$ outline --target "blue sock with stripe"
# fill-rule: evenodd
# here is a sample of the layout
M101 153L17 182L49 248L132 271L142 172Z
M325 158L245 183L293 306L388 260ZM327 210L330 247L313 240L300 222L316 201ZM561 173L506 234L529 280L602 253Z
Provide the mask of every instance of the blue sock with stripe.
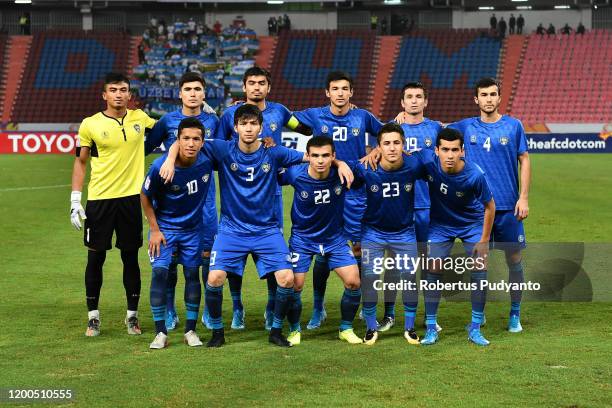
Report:
M330 275L330 271L328 262L326 258L320 255L315 256L315 260L313 268L313 292L314 302L313 307L315 310L322 311L323 307L326 290L327 281Z
M521 262L513 264L509 264L509 283L524 283L524 274L523 267ZM510 293L511 303L510 316L520 316L520 309L522 297L522 290L511 290Z
M357 313L361 300L361 290L360 288L352 290L352 289L345 288L341 301L340 306L341 310L341 314L340 331L352 328L354 319Z
M175 291L177 284L177 265L174 260L173 260L168 269L168 273L166 285L166 307L167 311L175 311Z
M243 310L242 297L241 299L243 277L239 275L232 273L227 273L227 279L229 284L230 292L232 300L233 310Z
M483 281L486 281L487 277L487 270L482 271L472 271L471 276L471 283L476 285L476 289L471 291L472 313L472 318L470 326L470 330L476 329L480 329L483 320L485 303L486 303L486 288L481 289L481 285Z
M374 302L367 302L363 301L362 306L363 316L367 326L367 330L377 330L376 311L376 307L378 305Z
M202 285L206 285L207 282L210 269L210 257L204 257L203 255L202 260L201 272L202 280Z
M186 316L185 333L191 330L195 331L201 299L201 286L199 278L199 267L185 267L183 268L185 279L185 289L184 298L186 309Z
M436 288L430 290L429 288L424 291L425 300L425 304L426 324L428 330L432 329L436 330L437 317L437 313L440 300L441 296L441 291ZM427 279L428 285L436 284L442 281L442 276L443 275L431 272L427 272Z
M210 322L213 329L223 329L222 313L223 291L223 285L217 287L213 287L206 283L205 288L205 301L210 317Z
M302 311L302 302L301 297L302 291L293 291L292 298L292 302L290 306L287 314L287 318L290 326L290 332L297 331L301 331L300 322L301 315Z
M161 267L153 267L152 274L150 292L150 302L153 318L157 333L161 332L167 334L167 329L165 324L166 310L166 286L168 275L168 269Z
M277 286L277 282L274 273L270 273L266 276L267 288L268 298L266 306L266 312L273 312L275 307L275 299Z
M402 292L402 296L404 312L405 330L407 331L414 328L414 323L416 316L416 312L418 304L418 290L416 286L416 274L407 271L401 273L400 277L403 282L410 282L415 285L414 289L405 288Z
M293 297L293 288L286 288L278 286L276 292L275 303L274 318L272 326L273 329L282 329L283 322L291 305Z

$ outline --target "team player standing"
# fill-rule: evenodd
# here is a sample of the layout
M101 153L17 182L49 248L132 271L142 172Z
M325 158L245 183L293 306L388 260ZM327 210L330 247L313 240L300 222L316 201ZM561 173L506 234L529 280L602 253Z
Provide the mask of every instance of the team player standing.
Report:
M198 201L198 262L189 250L164 236L163 198L153 200L156 192L170 202L184 187L189 195L190 179L173 191L150 172L143 188L143 205L152 230L150 248L161 261L152 256L154 283L151 288L151 305L158 335L150 347L164 348L169 326L176 325L177 318L164 309L175 306L167 298L177 279L167 278L180 262L185 270L187 315L184 340L190 345L201 345L194 326L200 299L199 265L208 258L214 271L205 277L207 323L214 331L208 346L221 346L225 341L221 316L222 286L227 274L241 277L247 253L253 253L260 276L269 279L269 302L266 312L266 326L271 327L270 342L283 347L301 343L301 293L312 256L316 256L313 277L315 300L313 313L307 328L319 328L326 315L323 300L329 270L334 268L345 284L341 305L340 338L351 343L363 342L353 331L352 323L361 300L361 241L369 244L367 256L389 253L417 257L417 242L447 243L458 236L468 244L468 256L487 255L489 234L496 247L505 250L511 282L524 281L520 254L525 242L522 220L527 217L530 170L524 132L519 121L498 113L500 86L493 80L482 80L475 86L475 98L482 115L452 124L452 130L440 132L441 125L422 116L427 103L427 90L419 83L406 84L402 92L403 113L397 119L403 125L385 125L368 112L349 105L353 90L351 77L338 71L330 74L325 84L330 106L292 113L280 105L264 101L271 84L268 72L257 68L243 78L248 103L230 108L215 132L215 115L201 117L204 81L196 76L180 83L183 108L175 113L174 124L168 125L170 117L161 120L145 150L165 139L167 144L181 134L175 121L191 119L211 125L188 127L184 149L179 138L176 169L199 168L202 162L211 163L221 172L222 227L214 243L207 248L203 226L216 224L212 209L214 194L208 191L213 168L196 182L199 194L183 203ZM365 344L375 344L379 331L386 331L394 324L395 294L387 299L382 324L376 324L376 305L366 295L372 272L364 265L364 315L367 326ZM263 147L258 137L275 136L279 145L282 125L318 136L310 140L305 157L286 149ZM282 207L276 172L305 160L310 163L293 167L279 176L280 182L295 186L290 253L281 234ZM479 328L484 319L484 293L472 293L472 322L468 329L468 338L478 345L488 345ZM425 293L427 331L420 344L433 344L438 340L437 309L438 292ZM413 326L418 299L416 291L405 290L403 296L406 340L412 344L420 343ZM520 332L520 291L511 292L511 308L508 330ZM239 292L232 290L235 309L231 327L244 328L244 312ZM453 187L459 204L437 195L453 183L436 182L445 177L454 182L464 178L466 184ZM373 136L378 136L379 149L367 159L382 162L377 169L367 169L356 162L377 146ZM83 214L79 198L74 193L71 215L75 227ZM195 145L208 136L234 141L205 143L201 154L191 155ZM99 334L99 314L90 313L87 335ZM343 162L337 162L338 170L330 165L335 156L348 161L356 177L355 186L349 186L352 175ZM470 220L465 226L470 232L452 230L453 217ZM440 281L438 268L430 272L422 271L428 282ZM283 320L287 315L290 326L289 340L281 334ZM415 270L399 271L402 279L415 281ZM436 196L436 205L428 212L427 189ZM472 271L472 280L486 279L486 269ZM87 146L85 121L79 134L83 145ZM407 157L401 154L404 149L424 149ZM316 228L307 219L329 219ZM78 180L83 160L77 159L75 171ZM395 224L384 218L401 213ZM189 235L194 224L175 236ZM452 159L441 159L448 150L454 155ZM128 304L128 319L136 317ZM234 129L222 124L232 120ZM176 166L168 159L163 166ZM452 208L446 216L441 208Z

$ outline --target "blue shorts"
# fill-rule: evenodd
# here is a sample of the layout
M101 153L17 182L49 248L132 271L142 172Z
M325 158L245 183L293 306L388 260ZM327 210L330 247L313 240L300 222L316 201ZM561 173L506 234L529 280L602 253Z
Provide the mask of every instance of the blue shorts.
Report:
M429 229L428 244L428 258L445 258L450 255L455 239L461 239L465 250L466 254L471 255L474 245L480 241L482 234L482 224L477 224L462 228L455 228L431 224Z
M318 255L324 257L327 261L330 269L334 269L357 264L356 260L346 238L341 238L330 243L326 244L319 244L308 242L298 237L292 235L289 240L289 244L294 273L305 273L309 271L313 256Z
M279 230L267 231L262 235L256 235L247 236L236 233L220 230L215 241L211 252L210 263L210 270L220 270L242 276L248 254L252 254L254 260L256 264L259 277L262 278L271 273L285 269L292 269L291 259L289 251L285 242L283 236Z
M347 238L353 243L361 241L362 229L362 219L365 213L366 207L366 194L360 190L350 190L345 194L344 215L344 231Z
M505 250L520 250L526 248L526 241L523 223L516 218L513 210L501 210L496 212L493 226L491 239L493 248Z
M165 230L161 230L166 240L166 245L160 245L160 255L156 257L149 255L152 267L161 267L168 268L171 263L181 264L185 267L199 267L201 264L201 254L200 235L199 231L184 232L180 231Z
M422 209L415 209L414 214L414 218L416 234L417 242L420 243L426 243L428 240L428 233L430 221L430 208L424 208Z

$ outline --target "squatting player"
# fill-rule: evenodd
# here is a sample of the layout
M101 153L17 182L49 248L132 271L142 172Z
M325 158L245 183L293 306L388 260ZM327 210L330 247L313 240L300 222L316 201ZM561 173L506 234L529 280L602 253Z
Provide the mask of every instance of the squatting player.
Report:
M300 123L284 105L266 99L271 89L271 74L265 69L255 66L246 70L243 76L243 91L245 92L246 104L256 105L263 114L262 137L271 137L277 145L282 145L282 132L283 126L305 135L311 135L312 131L306 126ZM233 304L233 316L231 328L236 329L244 329L244 309L241 296L242 282L242 276L230 274L228 278ZM227 108L221 117L217 137L224 140L228 140L238 137L234 127L234 116L236 111L241 104L237 104ZM267 278L268 292L268 300L265 313L265 326L268 331L271 327L273 318L276 279L270 274ZM283 219L282 190L280 186L276 193L276 205L277 217L280 222L281 232L283 227Z
M486 259L489 249L489 242L495 211L495 203L484 173L478 165L464 159L463 135L455 129L447 128L440 131L437 137L435 154L428 150L421 151L427 173L431 204L431 219L428 239L429 247L428 260L448 257L456 239L461 239L467 255L474 257L476 267L471 272L471 285L472 316L471 323L467 328L469 340L478 345L485 346L489 344L480 331L486 298L486 290L480 284L487 280ZM430 345L438 341L437 313L441 292L437 286L442 282L442 262L435 261L426 275L428 287L425 292L426 333L420 344Z
M161 144L168 150L177 139L179 123L186 118L197 118L203 125L203 137L208 139L216 137L219 120L214 113L208 113L202 110L206 87L205 81L198 72L187 72L179 79L179 95L182 104L180 108L163 116L155 125L145 141L145 153L148 154ZM202 281L206 282L209 268L210 256L210 251L217 232L217 226L218 222L215 195L215 185L213 177L203 208L203 220L200 239L202 246ZM179 320L175 309L175 289L177 282L177 273L176 262L172 262L169 267L167 291L166 295L167 303L166 328L172 331L176 326Z
M492 234L493 247L504 250L509 272L509 283L524 283L523 266L521 262L521 251L525 246L526 239L522 220L529 216L528 198L531 175L531 169L525 132L520 121L512 117L498 113L501 100L499 83L494 78L482 78L474 87L474 100L480 110L480 116L462 120L448 126L462 132L466 140L465 149L467 160L477 164L485 171L496 201L496 211ZM509 332L521 332L520 309L522 290L510 290L511 303L508 326Z
M303 111L294 112L295 117L302 123L311 128L314 135L331 138L334 142L337 158L344 161L356 161L365 156L370 151L365 134L376 135L382 126L381 122L368 111L361 109L351 109L350 99L353 94L353 80L347 73L337 71L329 73L326 79L326 87L325 92L330 101L329 105L317 108L310 108ZM351 189L346 195L346 203L344 211L345 229L348 239L352 242L354 254L359 266L361 262L360 240L361 236L361 221L365 208L365 195L363 189ZM308 330L320 327L326 315L324 308L324 297L330 269L322 256L316 256L313 272L313 283L314 301L313 314L307 326ZM370 140L374 144L373 135Z
M322 136L315 136L308 141L306 150L309 163L291 167L281 175L281 184L290 184L295 188L291 214L292 228L289 243L292 258L294 277L294 297L287 316L290 326L288 340L294 345L301 343L301 332L300 321L302 309L301 295L305 280L305 275L309 270L313 255L321 256L338 275L342 280L345 288L340 305L341 316L339 332L339 338L353 344L358 344L363 342L353 331L353 321L358 310L361 296L359 271L343 227L344 220L343 215L346 187L342 184L337 169L331 166L335 156L334 142L330 138Z
M362 246L363 268L362 278L363 306L363 314L367 327L364 343L372 346L378 338L378 329L376 319L377 294L375 281L380 280L386 250L393 259L404 259L391 270L398 271L402 284L412 283L412 287L404 289L402 294L404 310L405 326L404 336L409 344L419 344L419 338L414 329L414 324L418 300L418 294L416 286L416 271L411 260L417 260L417 244L414 223L415 184L418 179L424 176L425 169L419 151L410 156L403 157L405 135L401 126L395 123L388 123L383 126L377 136L378 148L382 155L379 165L374 169L365 169L361 163L354 167L355 186L365 185L367 203L363 221Z
M177 134L179 151L176 161L174 177L172 183L166 183L159 175L159 169L165 159L164 155L155 160L149 170L141 191L141 203L149 224L149 254L152 265L152 276L150 294L151 307L157 335L150 346L153 350L167 347L166 307L167 303L166 297L168 282L168 275L171 264L182 263L185 279L185 293L186 317L184 340L189 346L201 346L202 343L195 331L201 297L201 287L199 277L199 267L202 262L201 258L203 213L210 183L214 183L212 163L201 151L205 129L197 117L186 117L178 125ZM174 253L177 260L172 260Z
M112 248L113 231L117 234L116 247L120 249L123 266L123 280L127 301L127 315L125 320L128 334L137 335L141 334L137 313L141 286L138 251L142 244L142 219L139 194L144 176L144 144L145 136L156 122L142 111L126 109L131 96L129 79L122 74L110 73L105 76L102 95L106 103L106 110L84 119L79 128L79 140L72 174L71 221L75 228L81 229L81 219L85 219L84 226L84 244L89 249L85 276L86 296L88 311L88 325L85 336L97 336L100 332L100 316L98 308L106 251ZM86 210L81 206L81 194L89 158L91 169Z

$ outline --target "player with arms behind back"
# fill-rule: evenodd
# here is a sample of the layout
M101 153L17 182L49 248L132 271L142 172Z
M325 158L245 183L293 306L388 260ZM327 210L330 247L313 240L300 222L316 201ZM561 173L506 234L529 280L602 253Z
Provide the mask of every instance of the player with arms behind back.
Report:
M494 78L483 78L474 86L474 101L480 109L480 116L462 120L448 126L461 131L465 138L466 159L477 164L484 170L496 201L496 211L492 234L493 247L504 251L509 273L509 283L524 283L524 274L521 259L521 250L525 248L526 243L523 220L529 216L528 198L531 175L531 169L525 132L520 121L512 117L498 113L501 100L499 83ZM511 304L508 325L508 331L514 333L523 331L520 321L520 309L522 290L510 290Z

